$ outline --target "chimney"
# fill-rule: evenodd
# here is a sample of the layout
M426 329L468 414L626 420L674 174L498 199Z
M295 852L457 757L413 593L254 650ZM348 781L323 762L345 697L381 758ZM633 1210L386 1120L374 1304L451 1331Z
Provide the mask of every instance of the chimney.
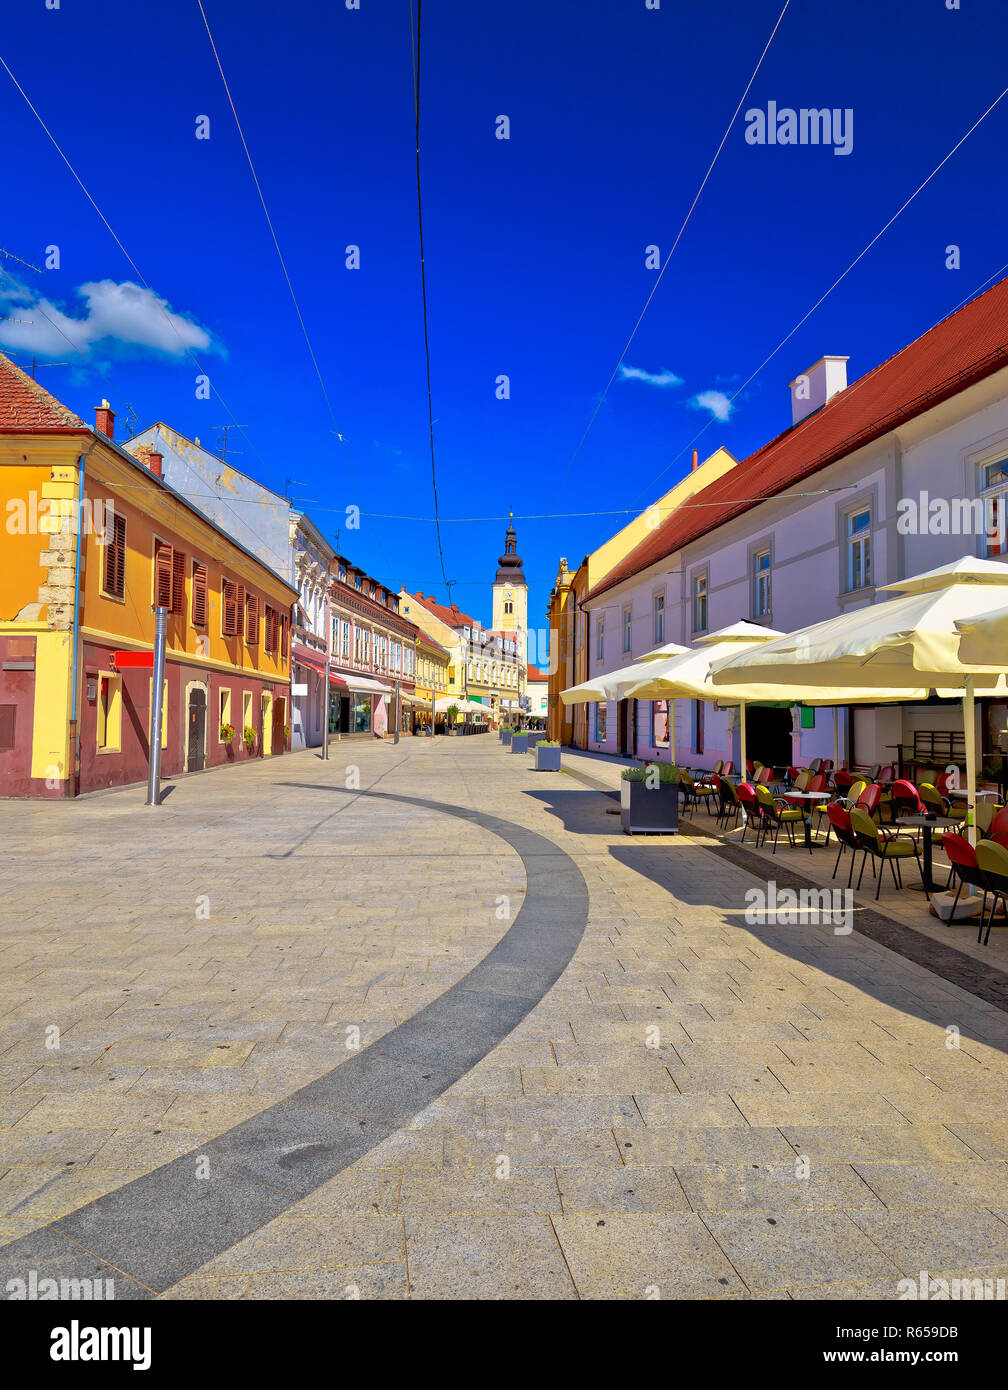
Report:
M163 477L163 455L149 446L144 444L137 451L136 456L138 461L146 465L151 472L159 477Z
M847 356L825 356L790 383L793 427L823 406L834 396L847 388Z
M692 452L692 471L696 471L698 467L698 452L695 448Z
M109 439L113 439L115 414L111 409L108 400L103 399L101 405L96 408L96 432L103 434Z

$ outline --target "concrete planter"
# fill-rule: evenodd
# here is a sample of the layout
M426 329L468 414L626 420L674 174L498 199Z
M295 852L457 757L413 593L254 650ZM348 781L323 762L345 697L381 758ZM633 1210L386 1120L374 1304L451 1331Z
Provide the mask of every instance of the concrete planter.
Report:
M621 826L625 833L658 833L673 834L678 832L680 790L678 783L664 783L650 789L644 781L634 782L623 780L621 784Z
M502 728L500 732L501 742L506 746L511 745L513 732L510 728Z
M541 771L545 770L552 771L561 771L561 748L545 746L541 743L535 748L536 762L536 770Z
M528 751L528 734L520 733L516 733L512 735L511 744L511 751L514 753L524 753Z

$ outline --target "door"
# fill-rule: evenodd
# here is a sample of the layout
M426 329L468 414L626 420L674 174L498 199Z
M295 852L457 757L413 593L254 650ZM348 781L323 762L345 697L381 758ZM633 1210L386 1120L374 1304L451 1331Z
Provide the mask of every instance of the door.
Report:
M188 737L186 771L196 771L203 770L205 766L206 700L206 691L201 687L193 687L189 694L188 717Z
M275 755L281 755L285 750L285 700L281 698L275 698L273 702L273 711L272 750Z
M618 733L617 746L619 751L625 755L629 752L628 743L628 701L620 700L617 706L617 715Z

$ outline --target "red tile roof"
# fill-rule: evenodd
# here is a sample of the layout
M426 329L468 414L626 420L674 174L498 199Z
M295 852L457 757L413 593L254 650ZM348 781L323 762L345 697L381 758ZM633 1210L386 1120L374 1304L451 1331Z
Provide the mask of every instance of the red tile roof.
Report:
M527 667L527 681L542 682L548 681L548 675L532 665L530 663Z
M774 496L1008 364L1008 276L829 400L824 407L766 444L674 512L599 583L588 597L594 598L759 504L751 499Z
M9 434L43 433L48 434L70 434L91 433L88 426L6 356L0 353L0 433Z
M432 614L452 629L465 626L474 627L480 627L478 621L460 610L453 604L450 608L435 602L431 597L418 593L409 596L415 599Z

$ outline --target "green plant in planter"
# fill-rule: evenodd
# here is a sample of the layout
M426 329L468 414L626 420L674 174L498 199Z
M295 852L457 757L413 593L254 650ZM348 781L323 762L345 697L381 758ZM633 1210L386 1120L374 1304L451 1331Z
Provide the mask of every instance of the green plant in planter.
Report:
M223 743L229 746L232 744L235 734L235 727L229 723L223 723L220 727L220 738Z
M245 726L243 733L243 738L248 754L254 753L257 739L256 730L251 726Z
M559 742L545 739L539 739L536 746L543 747L549 747L551 748L560 746Z
M454 724L457 719L459 712L459 708L456 704L452 704L446 709L446 714L450 722Z
M659 784L678 784L681 780L681 769L674 765L665 763L650 763L642 767L630 767L623 770L621 776L623 781L634 782L646 782L650 773L653 781L653 774L652 769L657 769Z

